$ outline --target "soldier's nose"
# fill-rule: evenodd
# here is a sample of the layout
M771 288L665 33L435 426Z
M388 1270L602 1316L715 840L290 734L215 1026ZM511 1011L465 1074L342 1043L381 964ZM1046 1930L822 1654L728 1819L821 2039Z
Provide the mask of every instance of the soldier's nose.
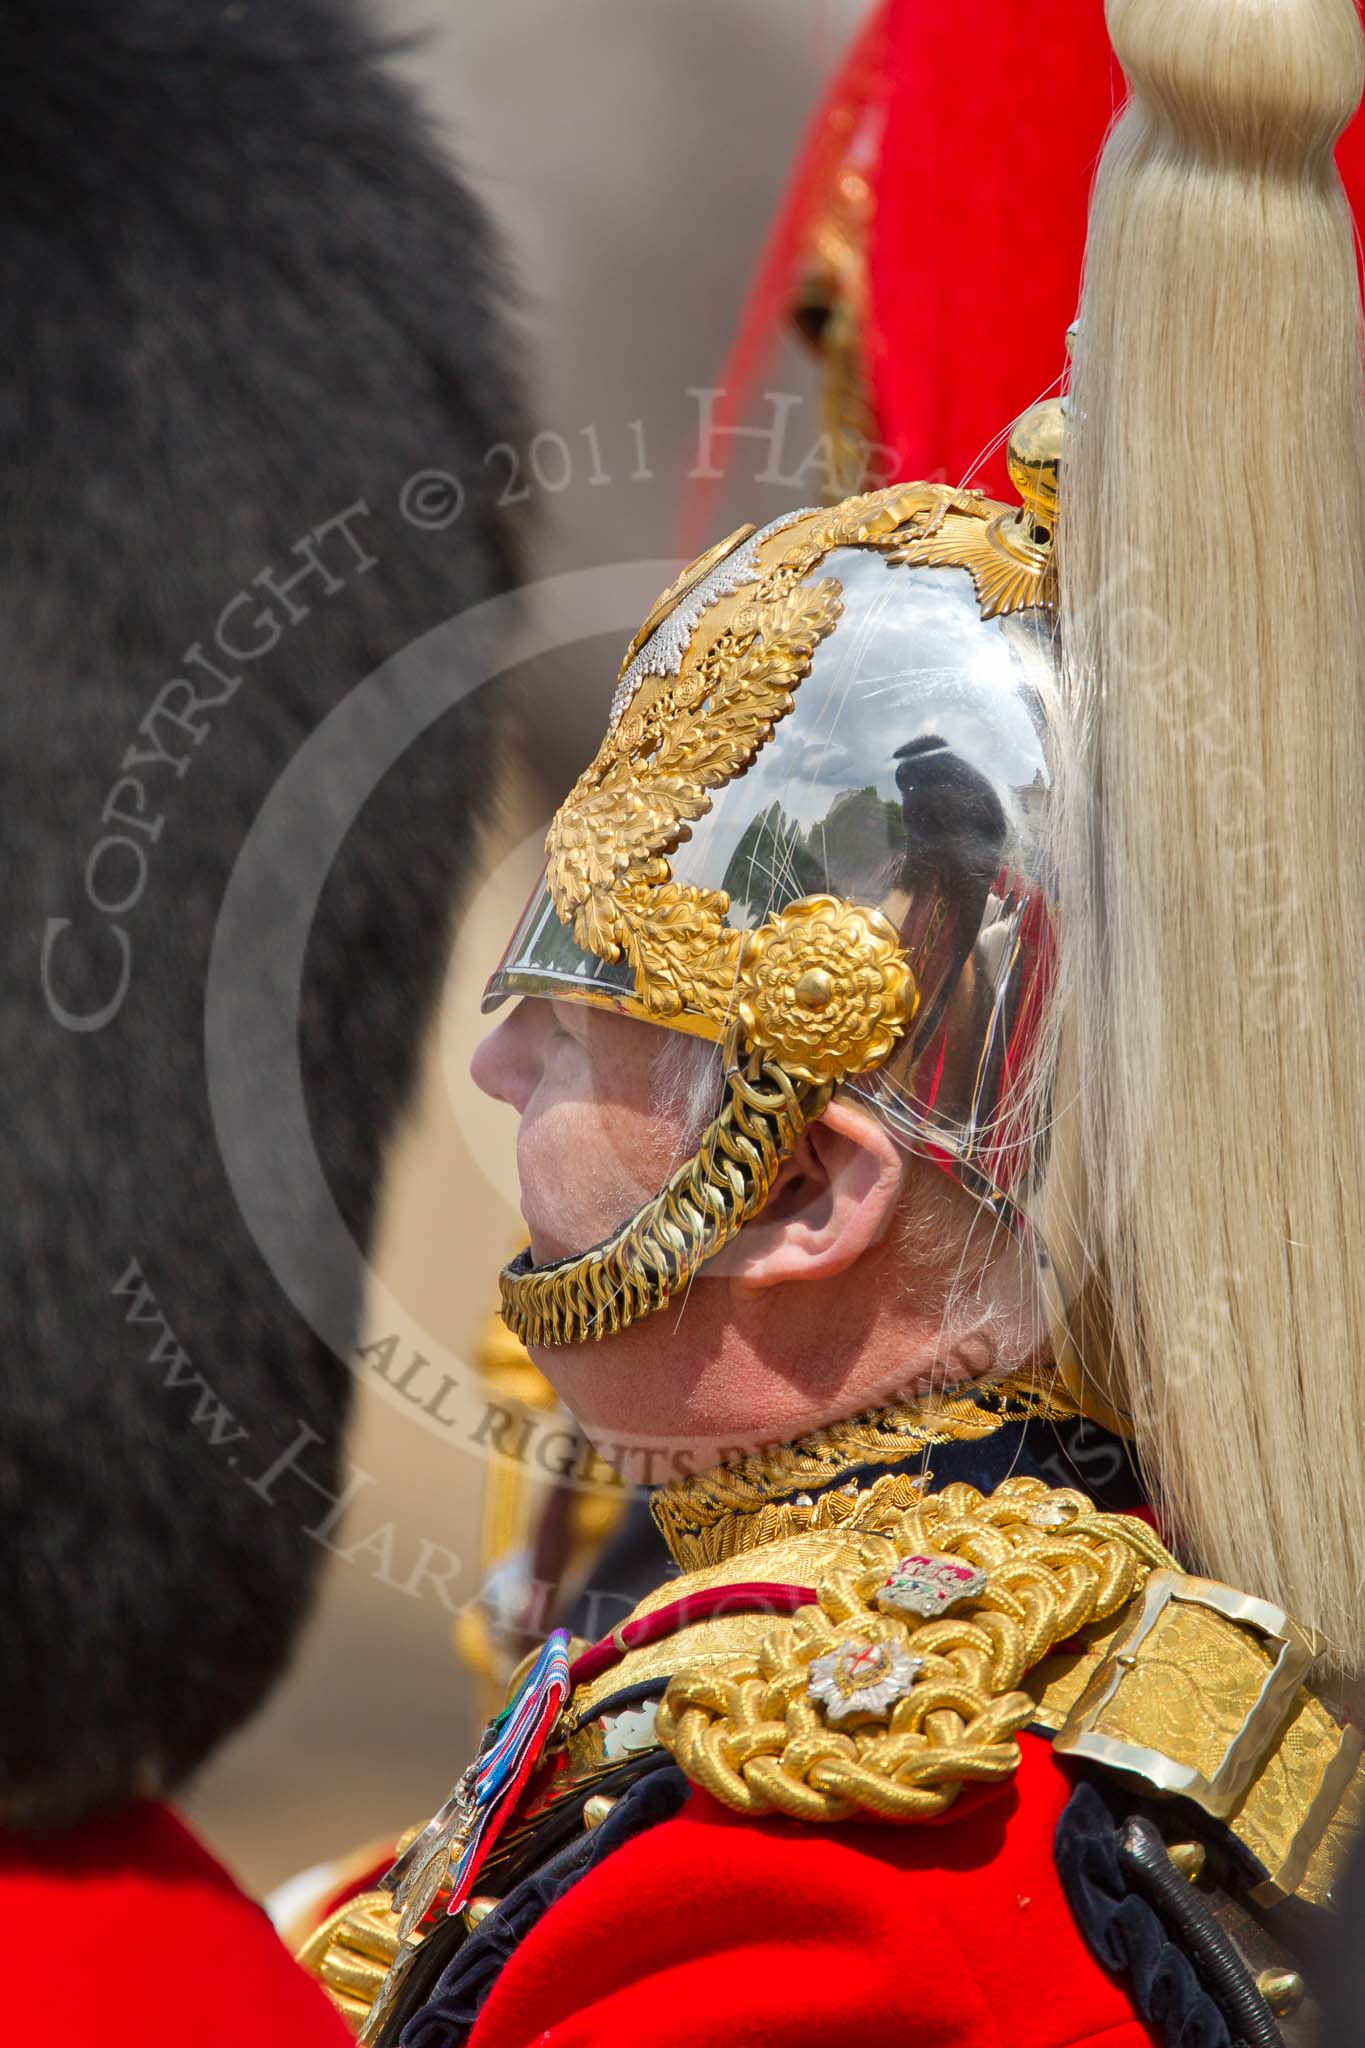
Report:
M536 1012L548 1010L548 1005L525 998L487 1033L477 1046L470 1060L470 1074L476 1086L491 1098L505 1102L521 1115L533 1091L540 1071L540 1034L536 1029Z

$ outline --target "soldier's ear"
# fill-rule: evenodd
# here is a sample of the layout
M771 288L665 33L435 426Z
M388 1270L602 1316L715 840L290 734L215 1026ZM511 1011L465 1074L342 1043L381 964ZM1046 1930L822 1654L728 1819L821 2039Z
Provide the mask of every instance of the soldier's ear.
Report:
M881 1123L838 1097L808 1129L782 1171L764 1209L735 1238L724 1265L735 1286L744 1291L832 1278L845 1271L884 1236L898 1207L907 1157Z

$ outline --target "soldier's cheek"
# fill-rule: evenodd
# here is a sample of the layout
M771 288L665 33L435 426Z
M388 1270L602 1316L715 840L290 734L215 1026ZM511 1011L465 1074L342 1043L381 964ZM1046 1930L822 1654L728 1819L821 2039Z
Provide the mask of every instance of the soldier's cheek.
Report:
M575 1093L555 1089L548 1075L532 1095L518 1125L517 1160L521 1213L529 1231L532 1253L538 1262L582 1251L602 1233L595 1220L600 1201L601 1160L594 1148L592 1134L595 1118Z

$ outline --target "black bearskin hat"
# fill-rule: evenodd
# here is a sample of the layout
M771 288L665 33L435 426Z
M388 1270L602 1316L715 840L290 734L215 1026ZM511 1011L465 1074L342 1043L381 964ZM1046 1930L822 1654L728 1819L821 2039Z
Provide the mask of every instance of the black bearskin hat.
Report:
M0 889L4 901L0 1015L0 1555L0 1815L44 1826L182 1779L260 1700L285 1663L323 1551L306 1533L318 1495L283 1480L269 1502L247 1486L308 1429L313 1480L335 1482L352 1374L287 1301L241 1218L214 1138L205 1067L205 977L222 894L252 823L280 776L335 705L427 630L516 582L517 549L483 452L520 426L494 246L479 208L424 135L418 114L343 0L224 6L205 0L24 0L7 10L0 118ZM376 782L333 862L311 928L298 1013L304 1084L318 1154L337 1207L362 1249L372 1228L381 1157L413 1078L490 769L488 694L452 707ZM461 479L463 509L445 526L405 517L404 483L431 470ZM355 1326L360 1259L316 1283L333 1326ZM287 1214L303 1203L263 1127L258 1166ZM278 901L290 901L291 865L280 859Z

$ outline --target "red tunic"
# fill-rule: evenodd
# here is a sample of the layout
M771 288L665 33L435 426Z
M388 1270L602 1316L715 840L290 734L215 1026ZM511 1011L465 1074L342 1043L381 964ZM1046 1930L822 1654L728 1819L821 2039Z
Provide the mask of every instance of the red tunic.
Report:
M789 314L794 288L860 116L875 116L876 141L865 171L874 193L867 247L867 300L861 324L876 436L888 452L886 478L974 482L996 496L1012 497L998 436L1025 408L1055 389L1064 365L1063 334L1076 312L1090 188L1103 140L1125 96L1121 72L1108 44L1102 0L975 0L967 30L961 8L925 5L923 0L880 0L867 19L805 138L729 362L717 381L730 392L727 422L765 420L763 405L744 409L766 346ZM1338 145L1337 162L1358 223L1365 224L1365 120L1356 117ZM700 547L708 496L694 495L687 538Z
M783 1819L745 1820L695 1790L681 1813L619 1848L556 1903L506 1963L469 2040L472 2048L638 2048L645 2042L671 2048L828 2048L831 2043L903 2041L917 2048L1150 2048L1155 2038L1135 2017L1126 1990L1091 1957L1075 1927L1056 1873L1052 1839L1070 1784L1044 1741L1024 1737L1021 1769L1005 1788L928 1826L855 1824L820 1827Z
M17 2043L69 2043L74 2048L280 2048L349 2048L351 2034L318 1985L294 1964L266 1917L169 1809L147 1802L41 1842L0 1837L0 1921L5 1959L3 2039Z

